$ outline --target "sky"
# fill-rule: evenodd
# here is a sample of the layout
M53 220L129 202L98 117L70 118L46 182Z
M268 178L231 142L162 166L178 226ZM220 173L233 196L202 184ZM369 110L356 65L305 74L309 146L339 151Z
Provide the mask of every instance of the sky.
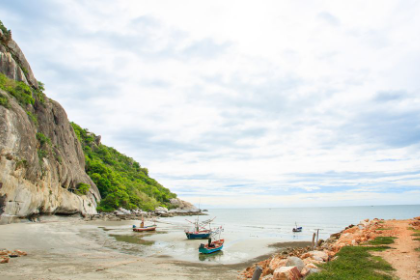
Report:
M183 199L205 208L290 207L420 204L420 7L420 1L262 1L213 1L65 0L0 0L0 18L10 30L29 61L37 79L45 83L47 95L62 104L71 120L101 136L103 144L114 147L149 169L149 174Z

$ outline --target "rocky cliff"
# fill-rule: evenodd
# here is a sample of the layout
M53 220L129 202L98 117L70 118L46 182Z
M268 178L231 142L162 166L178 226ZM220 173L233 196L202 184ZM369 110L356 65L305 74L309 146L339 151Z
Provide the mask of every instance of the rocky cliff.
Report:
M36 80L31 68L19 46L13 40L10 32L0 23L0 151L0 224L16 221L20 218L38 214L64 214L85 213L92 214L96 213L96 206L101 197L96 186L85 171L85 160L82 148L67 117L65 110L56 102L46 97L43 92L43 85Z

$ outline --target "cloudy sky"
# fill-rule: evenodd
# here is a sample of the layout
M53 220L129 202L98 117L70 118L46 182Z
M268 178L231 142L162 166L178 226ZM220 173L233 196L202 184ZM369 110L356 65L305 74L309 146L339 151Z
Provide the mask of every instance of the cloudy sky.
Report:
M139 1L1 0L0 19L9 28L30 62L37 78L45 83L48 96L60 102L67 111L69 119L102 136L102 142L132 157L149 169L151 175L182 198L205 207L262 207L418 204L420 200L420 16L420 2L416 1L192 1Z

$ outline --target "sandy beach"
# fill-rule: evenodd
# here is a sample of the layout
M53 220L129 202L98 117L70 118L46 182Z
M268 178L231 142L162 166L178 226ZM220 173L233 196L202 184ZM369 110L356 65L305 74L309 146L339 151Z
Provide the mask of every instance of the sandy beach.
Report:
M159 233L136 236L131 230L130 226L138 221L107 222L101 221L87 222L77 218L67 217L53 218L39 222L34 222L11 224L1 226L0 242L0 249L21 250L28 252L28 256L11 259L9 263L0 265L1 270L0 279L236 279L239 272L251 264L263 259L280 248L305 245L305 242L294 242L271 244L275 242L268 240L248 242L244 240L230 245L219 254L208 257L199 256L197 250L198 244L202 242L197 240L189 242L178 228L168 225L161 225Z

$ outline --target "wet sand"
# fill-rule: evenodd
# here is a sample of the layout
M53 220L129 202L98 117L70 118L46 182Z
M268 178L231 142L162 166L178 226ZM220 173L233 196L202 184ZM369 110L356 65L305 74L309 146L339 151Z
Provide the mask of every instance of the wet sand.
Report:
M199 240L187 240L179 228L172 226L158 225L161 232L136 235L131 231L131 225L139 221L105 222L101 221L89 222L70 217L35 223L25 223L4 225L0 226L0 248L12 250L19 249L27 252L29 256L11 259L8 264L0 264L0 279L179 279L236 279L240 271L248 266L265 258L281 248L306 245L308 243L296 242L278 243L273 246L269 246L273 240L238 240L233 244L227 243L226 249L217 254L209 256L200 256L197 249L199 244L204 242Z

